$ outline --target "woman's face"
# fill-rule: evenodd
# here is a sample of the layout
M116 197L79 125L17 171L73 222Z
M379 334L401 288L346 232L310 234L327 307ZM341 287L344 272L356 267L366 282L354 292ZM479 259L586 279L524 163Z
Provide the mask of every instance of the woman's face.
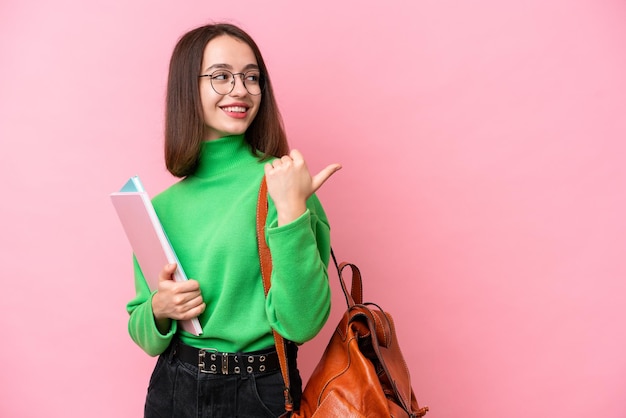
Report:
M235 75L234 79L235 85L230 93L223 95L218 94L211 85L211 77L199 77L199 88L206 130L204 140L213 140L224 136L244 133L252 122L258 111L261 100L261 95L251 95L246 89L242 81L242 77ZM222 35L209 41L204 50L201 75L214 74L226 70L234 74L259 70L255 56L252 50L246 43L227 35ZM218 89L219 78L214 78L214 84ZM229 83L225 91L231 87ZM250 89L253 81L250 81Z

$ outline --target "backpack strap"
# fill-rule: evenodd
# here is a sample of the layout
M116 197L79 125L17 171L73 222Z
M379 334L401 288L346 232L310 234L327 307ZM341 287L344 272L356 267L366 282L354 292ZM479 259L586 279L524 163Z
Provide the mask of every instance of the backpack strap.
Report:
M257 217L256 221L258 249L259 253L261 271L265 295L267 297L271 284L272 262L271 254L265 236L265 228L268 212L267 189L267 185L265 177L263 177L260 188L257 205ZM285 385L284 389L285 405L285 411L289 412L293 411L293 401L291 396L290 387L289 369L286 351L286 343L283 337L274 330L273 331L276 349L278 354L281 371Z

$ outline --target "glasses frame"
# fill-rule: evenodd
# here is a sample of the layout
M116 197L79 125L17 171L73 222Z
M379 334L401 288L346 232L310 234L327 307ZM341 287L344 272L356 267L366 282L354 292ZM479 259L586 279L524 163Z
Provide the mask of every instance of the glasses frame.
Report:
M258 96L262 94L265 88L265 84L264 79L261 72L257 70L250 70L245 72L234 73L228 70L222 69L217 70L210 74L199 75L198 78L208 77L212 88L216 93L223 96L228 95L234 90L236 83L235 77L240 75L240 78L246 91L253 96ZM214 74L219 73L223 73L225 72L232 75L231 89L226 93L219 93L213 84ZM259 75L259 79L260 93L254 94L249 91L245 81L245 75L251 73L257 73L257 71Z

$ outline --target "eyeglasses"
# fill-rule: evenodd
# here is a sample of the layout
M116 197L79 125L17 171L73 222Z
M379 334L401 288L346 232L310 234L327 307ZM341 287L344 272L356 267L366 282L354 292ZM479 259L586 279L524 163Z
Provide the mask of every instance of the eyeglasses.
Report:
M255 96L261 94L264 86L262 77L260 72L256 70L248 71L244 73L233 73L227 70L219 70L209 74L200 75L199 78L204 77L208 77L215 92L221 95L228 95L234 90L235 84L235 76L240 76L244 86L248 93Z

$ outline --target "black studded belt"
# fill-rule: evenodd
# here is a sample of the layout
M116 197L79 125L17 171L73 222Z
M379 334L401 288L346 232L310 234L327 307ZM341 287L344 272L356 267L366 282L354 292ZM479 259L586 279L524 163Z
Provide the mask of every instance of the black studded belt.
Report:
M280 365L277 352L273 348L264 350L247 353L222 353L214 349L206 348L200 349L184 344L179 341L176 345L174 356L187 363L197 366L201 373L230 375L231 374L253 374L273 372L279 369Z

